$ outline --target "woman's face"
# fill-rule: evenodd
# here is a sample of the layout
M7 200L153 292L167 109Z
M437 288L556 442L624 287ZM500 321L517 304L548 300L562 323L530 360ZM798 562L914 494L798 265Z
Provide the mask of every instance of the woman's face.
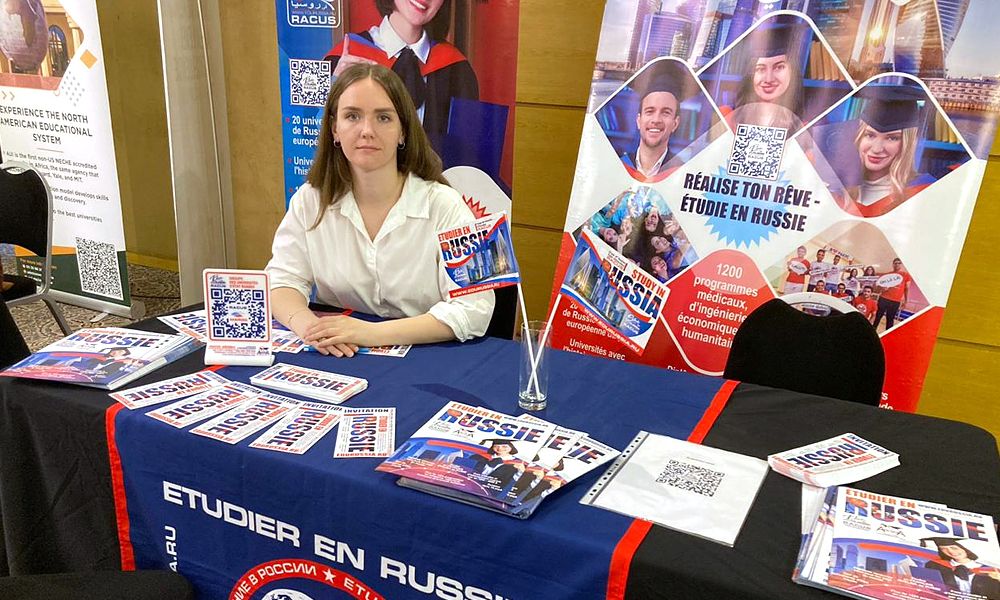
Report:
M657 228L659 224L660 220L659 214L656 209L651 209L647 215L644 220L644 227L647 232L654 232Z
M656 251L660 253L667 252L670 248L670 242L665 238L661 236L653 236L650 241L652 246Z
M851 269L849 272L849 277L853 279L854 278L857 276L857 270L855 269Z
M957 545L946 545L940 547L941 552L953 560L960 561L964 561L968 559L967 552L961 547Z
M412 26L422 28L434 18L441 7L444 0L395 0L395 12L401 16Z
M665 260L659 255L655 255L651 260L651 266L654 274L664 279L667 277L667 265Z
M754 66L753 81L753 88L760 101L771 103L777 102L785 93L789 87L791 76L791 70L786 55L782 54L771 58L759 58Z
M864 275L866 276L875 275L875 272L874 267L868 267L864 268Z
M512 448L509 444L493 444L492 449L493 453L502 456L508 456L512 454Z
M401 122L390 98L380 84L368 77L351 84L339 98L333 134L335 140L339 141L342 149L353 170L369 172L390 166L395 170L397 146L404 141Z
M888 173L891 165L901 152L903 135L902 129L885 133L879 132L866 125L862 133L858 148L862 164L870 179L883 177Z

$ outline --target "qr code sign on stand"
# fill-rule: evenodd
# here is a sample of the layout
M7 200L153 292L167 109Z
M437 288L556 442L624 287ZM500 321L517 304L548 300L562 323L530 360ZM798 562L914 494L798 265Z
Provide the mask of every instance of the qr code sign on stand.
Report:
M777 179L787 136L787 130L783 128L769 127L744 124L738 124L727 171L730 175L771 180Z
M679 489L694 492L709 497L713 497L722 481L725 473L675 460L671 458L655 481Z
M224 340L268 340L267 321L265 314L265 290L251 289L211 288L210 293L210 308L212 315L212 338Z
M322 60L312 60L290 59L290 69L289 67L291 104L301 106L324 107L331 85L331 62Z
M124 300L117 252L113 244L75 237L78 269L82 292L88 293L119 300Z

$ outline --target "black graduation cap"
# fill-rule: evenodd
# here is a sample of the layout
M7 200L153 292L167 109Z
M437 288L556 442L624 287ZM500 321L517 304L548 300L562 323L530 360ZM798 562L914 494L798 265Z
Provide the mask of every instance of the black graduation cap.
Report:
M689 71L678 61L664 59L650 63L632 82L630 86L638 95L641 103L645 96L654 92L668 92L674 95L679 104L696 92L697 88Z
M958 541L968 538L948 537L929 537L920 539L921 547L930 547L929 542L935 544L939 549L941 546L958 545Z
M926 101L926 95L920 90L909 86L891 85L871 85L861 90L857 95L865 100L860 117L865 123L880 133L885 133L913 127L918 127L921 121L921 103Z
M512 454L517 454L518 450L511 440L502 438L495 438L491 439L485 439L482 441L482 445L490 446L491 447L495 445L508 445L512 450Z
M753 61L762 58L772 58L784 54L797 54L798 49L790 47L798 38L794 35L799 28L790 23L777 22L769 26L763 25L757 28L749 37L750 46L750 56Z

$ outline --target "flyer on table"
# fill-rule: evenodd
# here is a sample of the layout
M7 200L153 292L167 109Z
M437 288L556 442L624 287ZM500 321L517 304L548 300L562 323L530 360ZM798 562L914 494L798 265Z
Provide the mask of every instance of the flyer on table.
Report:
M882 406L911 411L915 409L985 169L1000 112L1000 49L988 24L1000 21L1000 4L991 0L813 2L658 2L607 0L552 295L556 303L552 342L558 348L712 375L722 375L736 329L751 311L768 300L803 290L828 294L852 304L875 326L885 350L887 370ZM576 263L584 232L602 241L670 290L661 314L642 347L608 333L588 296L559 293Z

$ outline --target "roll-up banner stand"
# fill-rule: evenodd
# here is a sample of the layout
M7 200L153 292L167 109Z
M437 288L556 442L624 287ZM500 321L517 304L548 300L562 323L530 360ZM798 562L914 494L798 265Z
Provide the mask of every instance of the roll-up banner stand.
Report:
M735 331L748 314L768 299L804 290L829 294L849 302L873 322L885 348L887 371L882 407L915 410L984 172L1000 109L1000 42L989 24L1000 21L1000 3L987 0L607 0L555 284L553 342L557 348L713 375L722 374ZM577 241L583 230L641 267L647 277L625 278L614 268L603 277L583 277L574 271ZM642 302L650 297L644 278L666 284L669 294L662 302ZM639 348L632 342L637 326L655 318L653 331Z
M53 296L60 301L126 317L139 318L144 314L144 304L130 299L127 266L116 161L97 8L95 0L20 0L5 3L0 11L0 134L4 160L28 163L46 177L53 196ZM18 265L24 274L40 280L43 260L18 248Z
M466 2L447 0L423 2L383 2L389 14L381 13L375 0L276 0L277 28L282 109L286 202L305 181L320 132L323 107L340 65L362 59L402 71L404 66L396 64L405 44L417 58L423 101L415 104L433 146L443 160L446 178L463 196L477 218L492 213L511 210L511 185L519 3L515 0ZM400 20L394 29L390 17Z

